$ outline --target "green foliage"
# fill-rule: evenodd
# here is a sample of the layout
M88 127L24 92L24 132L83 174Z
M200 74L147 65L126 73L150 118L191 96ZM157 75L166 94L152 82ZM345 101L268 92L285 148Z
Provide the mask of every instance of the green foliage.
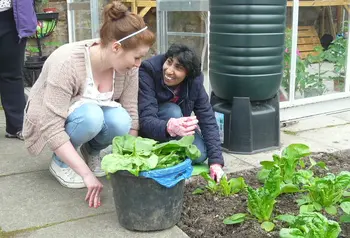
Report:
M309 212L303 213L295 217L290 214L288 220L281 217L276 217L289 223L289 228L282 228L279 233L281 238L337 238L341 231L339 224L335 221L329 220L321 214L316 212Z
M113 153L107 155L102 159L101 166L102 168L107 174L114 173L120 170L126 170L138 177L140 171L146 171L174 166L182 162L187 158L196 159L200 157L200 152L196 146L192 144L195 136L187 136L180 139L158 144L158 142L154 140L140 137L136 137L129 135L118 136L113 139Z
M335 215L337 214L337 208L340 204L340 208L342 208L343 212L349 214L350 210L350 202L346 200L344 195L350 187L350 172L346 171L341 171L337 176L329 172L326 176L319 178L320 177L305 179L303 189L307 191L307 195L302 198L298 200L298 204L301 205L300 212L309 211L314 211L312 210L321 211L323 208L328 214Z
M322 57L318 59L317 57L309 55L305 60L302 60L298 51L297 52L296 67L295 90L300 92L303 95L307 92L311 90L316 90L319 95L323 94L325 92L326 88L323 82L323 77L326 72L321 73L320 68L320 64L323 60ZM285 41L284 64L282 85L285 90L289 93L290 81L291 54L292 40L292 29L287 29L285 33ZM310 64L310 63L319 62L319 74L310 74L308 71L308 67ZM314 49L319 53L324 49L321 48Z
M213 179L205 172L204 171L201 175L207 182L207 184L204 189L202 188L198 188L192 193L195 194L201 194L205 192L205 189L214 194L218 194L222 196L226 196L226 197L239 192L246 187L245 181L242 177L227 179L226 175L224 175L221 179L219 183L218 183Z
M263 187L257 189L247 186L248 202L248 213L261 223L261 226L264 230L269 231L273 230L274 224L270 221L276 200L276 198L280 195L281 181L281 172L278 167L274 167L270 172L265 183ZM248 218L248 214L239 213L226 218L224 221L225 224L234 224L244 222L244 220Z
M301 159L306 156L310 155L310 151L308 146L303 144L291 144L283 150L281 155L273 155L273 161L261 161L262 169L258 173L258 179L263 182L265 180L272 168L276 166L280 168L281 172L282 181L287 184L292 183L292 179L296 171L298 165L303 165L303 161Z
M297 52L296 68L295 89L305 96L307 92L315 91L319 95L326 93L326 88L323 81L329 79L342 82L344 79L344 74L346 70L347 48L347 40L343 37L337 37L325 51L321 46L314 47L314 51L317 53L314 55L309 55L303 60L299 57L299 52ZM285 33L285 41L284 64L282 87L289 93L290 79L291 53L292 39L292 29L287 29ZM337 76L324 76L329 71L321 71L321 65L325 60L334 64L334 71ZM308 65L318 63L318 72L313 74L308 72Z

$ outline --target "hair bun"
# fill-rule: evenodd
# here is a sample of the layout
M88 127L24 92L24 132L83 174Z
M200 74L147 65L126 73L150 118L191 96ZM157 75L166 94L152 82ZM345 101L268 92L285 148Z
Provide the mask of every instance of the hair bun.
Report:
M105 20L106 21L115 21L120 19L124 17L128 11L128 8L123 4L119 1L112 1L112 2L107 5L106 5L104 14Z

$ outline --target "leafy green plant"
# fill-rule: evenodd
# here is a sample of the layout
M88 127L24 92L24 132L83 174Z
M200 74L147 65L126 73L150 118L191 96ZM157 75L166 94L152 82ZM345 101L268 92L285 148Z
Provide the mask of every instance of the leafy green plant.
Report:
M317 211L321 211L323 208L328 214L335 215L337 214L337 208L339 205L345 214L350 214L350 201L343 195L349 195L348 190L350 187L350 172L346 171L341 171L337 176L329 172L326 176L320 178L316 177L317 178L312 177L302 182L306 184L302 188L307 191L307 195L297 201L300 206L300 212Z
M262 169L258 173L258 178L260 181L264 181L271 170L277 165L281 170L281 174L283 182L287 183L291 183L293 176L296 171L298 165L304 165L304 162L300 159L311 154L310 150L308 146L303 144L291 144L282 151L281 155L273 155L273 161L261 161Z
M198 188L192 193L195 194L203 194L205 191L205 189L209 191L211 193L216 194L216 193L222 196L226 196L226 197L239 192L246 187L245 181L242 177L234 178L230 178L232 179L228 180L226 175L224 175L221 179L219 183L218 183L207 174L209 173L204 172L200 175L207 181L207 185L203 188Z
M295 177L304 175L303 172L299 173L297 169L299 167L304 169L306 166L303 158L311 154L309 147L304 144L291 144L283 150L280 156L278 155L273 155L273 161L262 161L260 164L262 165L262 169L258 172L257 177L259 181L264 182L266 178L270 172L270 170L276 166L281 169L281 175L282 179L281 186L281 193L291 193L299 191L299 186L297 186L299 183ZM310 164L306 171L309 171L311 172L311 176L314 174L310 171L314 166L316 166L326 169L328 169L323 161L318 162L314 161L312 158L309 158ZM310 173L306 172L304 173Z
M241 213L235 214L229 217L224 220L224 224L235 224L243 222L247 219L251 219L250 215L261 223L261 227L267 231L273 230L275 225L271 222L271 218L275 203L276 203L276 198L280 195L281 191L281 171L279 167L275 166L270 172L263 187L257 189L247 186L248 202L248 210L249 214Z
M341 231L340 225L335 221L329 220L321 214L316 212L309 212L303 213L297 216L289 215L280 215L275 218L289 223L289 228L282 228L279 234L281 238L337 238Z
M281 83L284 89L288 92L289 92L290 86L290 76L291 58L292 36L292 30L288 27L285 33L285 42L284 61L283 78ZM296 85L296 90L303 94L303 89L299 86L301 86L301 82L306 81L308 76L307 70L307 66L304 61L300 58L300 55L298 51L297 53L296 70L296 77L295 81Z
M328 71L321 71L321 64L324 60L325 55L322 47L315 47L316 55L309 55L303 60L300 56L298 49L297 52L296 64L295 87L295 91L297 91L305 97L312 96L321 95L326 92L326 87L323 81L324 80L324 76ZM292 37L292 30L288 28L285 33L285 44L284 61L283 78L281 83L284 89L289 93L290 85L290 77L291 57ZM311 63L318 63L318 73L314 74L310 74L308 71L308 68Z
M126 170L138 177L140 171L147 171L155 169L170 167L178 164L182 162L187 158L196 159L200 157L200 152L196 146L192 144L194 140L194 136L188 136L184 137L179 140L174 140L163 143L159 143L155 140L128 135L114 137L112 145L113 147L113 153L103 157L101 164L102 169L108 174L116 172L120 170Z

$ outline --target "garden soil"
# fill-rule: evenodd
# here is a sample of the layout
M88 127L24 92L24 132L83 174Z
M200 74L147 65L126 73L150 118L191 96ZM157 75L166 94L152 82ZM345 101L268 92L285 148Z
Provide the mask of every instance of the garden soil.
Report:
M281 222L275 221L276 226L274 231L268 233L261 228L259 223L255 220L248 220L241 224L229 225L223 224L223 219L235 213L247 213L247 198L244 193L236 194L229 197L223 197L217 196L207 193L200 195L192 195L192 192L197 188L205 185L205 181L199 176L192 178L185 188L184 202L181 220L177 225L191 238L237 237L238 238L254 238L279 237L279 230L286 225ZM336 174L341 171L350 171L350 154L344 153L329 154L327 153L318 153L311 156L315 161L324 161L331 172ZM273 216L287 213L296 215L300 212L295 200L301 195L285 194L279 197L274 210ZM261 185L256 178L258 170L254 169L228 174L228 178L242 176L248 185L257 188ZM341 225L342 231L340 235L341 238L350 237L350 223ZM319 176L328 173L321 169L317 169L314 173ZM324 214L330 219L337 220L337 218Z

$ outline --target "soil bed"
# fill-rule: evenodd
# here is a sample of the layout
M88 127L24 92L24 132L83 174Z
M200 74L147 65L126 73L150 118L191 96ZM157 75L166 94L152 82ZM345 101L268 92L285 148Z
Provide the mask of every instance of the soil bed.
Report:
M245 193L236 194L229 197L223 197L217 196L207 193L200 195L192 195L192 193L197 187L205 185L205 180L198 176L191 179L191 182L186 185L183 210L181 220L177 225L191 238L235 237L242 238L252 238L279 237L279 230L286 225L279 222L275 222L276 226L274 231L268 233L264 231L256 220L248 220L241 224L231 225L226 225L222 222L224 218L236 213L247 213L247 198ZM324 161L331 172L336 174L342 171L350 171L350 154L340 153L333 154L323 153L318 153L311 156L315 161ZM287 213L296 215L300 212L295 200L300 197L300 194L286 194L279 197L274 210L274 215L285 214ZM242 176L245 180L247 184L253 187L257 187L261 186L256 177L258 169L228 174L228 178ZM350 223L345 224L340 224L342 231L339 237L350 237ZM315 173L318 176L328 173L318 169ZM330 219L337 220L337 218L324 213Z

